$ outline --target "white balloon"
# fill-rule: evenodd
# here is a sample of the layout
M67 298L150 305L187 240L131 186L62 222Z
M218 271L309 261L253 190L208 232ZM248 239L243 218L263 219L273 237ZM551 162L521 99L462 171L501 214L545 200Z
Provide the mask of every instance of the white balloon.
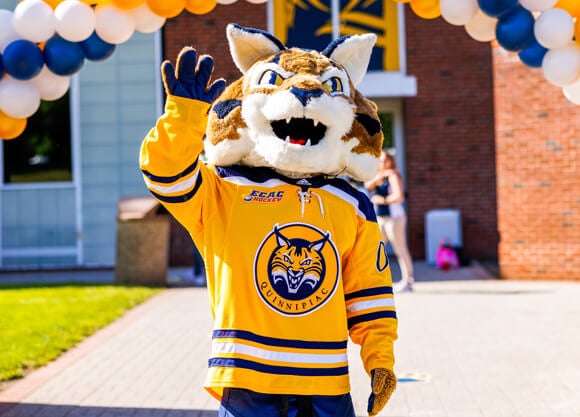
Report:
M134 28L138 31L142 33L151 33L156 31L162 27L166 23L166 18L163 17L156 14L151 11L146 2L144 2L139 6L131 10L132 13L135 20L136 27Z
M547 10L551 8L556 4L557 0L520 0L520 4L525 8L531 11L542 11Z
M223 5L229 5L234 3L238 0L217 0L217 3Z
M547 10L540 15L535 22L534 27L534 33L537 40L541 45L548 49L553 49L565 47L572 40L574 33L574 21L572 17L567 11L557 8Z
M13 20L14 30L23 38L35 42L43 42L49 39L55 32L56 20L52 8L48 4L41 0L24 0L17 5L14 11Z
M38 75L30 80L38 89L42 100L51 101L57 100L66 94L70 86L70 77L66 76L60 76L51 72L45 65Z
M92 7L78 0L65 0L59 4L54 11L56 22L56 32L63 38L72 42L79 42L86 39L93 33L95 26L95 17Z
M495 30L497 22L497 19L486 14L479 9L473 18L465 25L465 29L469 36L478 41L482 42L486 42L496 39Z
M580 47L574 43L572 43L568 46L563 48L550 50L546 53L542 62L542 68L544 76L549 82L557 86L562 87L572 84L580 77Z
M118 8L111 4L103 4L97 6L95 10L95 19L96 17L95 31L100 38L106 42L113 44L120 44L130 39L135 30L135 19L131 13Z
M13 19L13 12L4 9L0 9L0 52L3 52L4 48L13 41L21 38L15 30L14 30L12 21Z
M566 98L571 102L577 105L580 105L580 79L578 79L578 80L571 84L563 88L563 92Z
M440 3L441 15L444 20L453 25L462 26L467 24L476 14L479 9L477 0L441 0Z
M248 2L254 4L258 4L265 3L269 0L245 0Z
M29 81L23 81L17 80L11 77L5 77L0 82L0 109L6 114L11 117L19 119L27 118L34 114L39 108L41 99L39 89Z

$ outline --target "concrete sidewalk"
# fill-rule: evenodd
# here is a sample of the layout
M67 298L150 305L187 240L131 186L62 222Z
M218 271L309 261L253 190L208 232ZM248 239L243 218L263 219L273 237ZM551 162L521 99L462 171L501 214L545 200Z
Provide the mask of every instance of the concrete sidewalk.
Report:
M491 279L482 268L464 268L446 274L420 264L415 275L420 278L413 293L403 293L396 296L399 320L399 339L396 343L396 371L400 380L399 387L381 416L470 417L580 417L580 284L556 282L520 282ZM124 317L89 338L49 365L34 372L0 392L0 417L119 417L140 416L163 417L215 417L218 404L202 388L210 345L211 321L205 288L173 288L165 291L127 313ZM366 401L369 391L369 380L362 369L356 345L349 349L352 391L358 416L366 416Z

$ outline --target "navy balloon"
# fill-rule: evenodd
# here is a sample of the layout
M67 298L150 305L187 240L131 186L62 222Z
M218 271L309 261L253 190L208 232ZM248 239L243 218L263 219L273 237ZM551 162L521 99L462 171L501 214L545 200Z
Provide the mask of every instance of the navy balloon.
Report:
M530 11L520 6L519 6L511 12L501 17L496 24L496 38L499 44L505 49L511 51L519 51L531 45L534 39L534 27L535 19Z
M27 40L20 39L12 42L5 48L2 61L5 71L14 78L20 80L28 80L39 74L44 64L42 52L36 44Z
M520 51L518 55L520 59L523 63L529 67L536 68L541 68L542 66L543 59L548 50L548 49L541 45L534 37L533 43L526 48Z
M2 55L0 52L0 78L2 77L4 73L4 69L2 59Z
M108 43L102 40L94 31L91 36L85 40L80 43L84 51L86 58L90 60L97 61L105 60L107 58L112 55L115 49L115 45Z
M498 18L505 14L509 12L513 9L518 6L518 0L478 0L478 4L481 10L486 14L492 17Z
M47 67L55 74L63 76L69 76L79 71L83 67L85 55L82 48L79 43L67 41L56 34L45 43L44 52L44 59Z

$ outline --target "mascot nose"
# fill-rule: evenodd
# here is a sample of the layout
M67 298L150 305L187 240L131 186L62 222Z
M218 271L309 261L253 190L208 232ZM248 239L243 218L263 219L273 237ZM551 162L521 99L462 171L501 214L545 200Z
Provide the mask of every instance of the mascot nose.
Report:
M297 97L300 102L301 102L303 106L306 106L311 99L321 96L323 94L323 90L321 89L310 90L306 90L294 87L291 87L290 92Z

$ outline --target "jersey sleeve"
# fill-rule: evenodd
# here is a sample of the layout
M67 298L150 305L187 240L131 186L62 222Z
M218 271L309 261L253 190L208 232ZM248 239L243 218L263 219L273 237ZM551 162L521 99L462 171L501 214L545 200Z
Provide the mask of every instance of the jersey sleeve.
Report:
M140 154L140 165L146 185L154 197L161 202L174 217L193 235L202 229L204 213L213 211L208 205L216 204L217 198L216 175L200 161L200 155L203 149L203 136L206 128L210 104L200 101L169 95L165 105L165 111L143 141Z
M376 222L363 219L359 219L359 226L356 242L345 263L343 270L343 275L349 334L352 341L361 346L361 356L365 370L370 374L371 370L378 368L394 369L394 342L397 337L397 320L392 285L392 278L384 243L382 241Z

